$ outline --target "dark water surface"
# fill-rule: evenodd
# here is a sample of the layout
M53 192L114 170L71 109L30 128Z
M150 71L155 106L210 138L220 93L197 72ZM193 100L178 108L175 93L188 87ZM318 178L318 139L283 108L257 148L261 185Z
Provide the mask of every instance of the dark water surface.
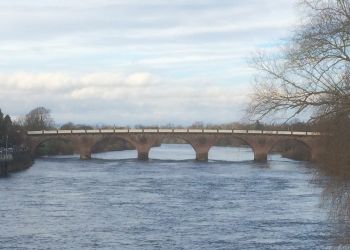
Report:
M209 157L221 160L212 160L208 163L193 162L194 154L186 145L166 145L153 150L149 156L160 159L143 162L128 158L136 156L134 151L113 152L94 155L100 158L89 161L81 161L75 157L50 157L37 159L34 165L28 170L0 180L0 249L253 249L329 249L332 242L330 238L332 226L327 220L327 211L319 207L321 188L311 182L312 174L311 164L287 160L275 156L266 164L258 164L248 160L253 155L246 149L214 148Z

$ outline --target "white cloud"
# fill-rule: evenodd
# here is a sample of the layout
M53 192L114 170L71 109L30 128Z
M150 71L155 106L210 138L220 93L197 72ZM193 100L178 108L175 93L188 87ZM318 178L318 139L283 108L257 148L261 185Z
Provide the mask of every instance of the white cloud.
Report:
M78 76L76 76L64 73L39 73L39 74L24 72L17 72L19 73L7 74L0 74L0 86L4 89L11 89L20 91L24 90L41 91L64 91L78 89L87 91L95 88L99 88L101 89L109 87L115 88L118 87L132 87L143 86L156 83L156 78L150 74L141 72L127 75L123 74L109 73L94 73Z
M153 122L158 123L171 122L170 118L183 122L191 122L197 120L206 120L215 115L215 109L229 113L232 107L239 108L246 102L246 97L240 93L248 91L245 87L225 86L219 86L207 81L203 82L199 79L185 80L171 80L143 72L130 74L97 73L75 76L61 73L43 74L36 74L15 73L0 77L1 85L0 95L8 96L7 107L16 106L17 96L25 96L21 106L14 115L19 116L39 105L44 105L51 109L54 115L59 118L61 122L67 122L67 116L75 122L87 121L85 116L90 113L96 114L89 117L90 123L99 122L116 122L113 118L124 114L125 122L133 121L137 123L142 123L141 117L147 116L147 123ZM92 119L102 116L101 121ZM61 78L64 85L59 85ZM23 110L23 104L27 108L27 110ZM190 83L196 80L195 84Z
M195 120L211 121L236 120L240 119L249 87L252 71L247 65L247 59L257 48L267 46L276 47L280 40L288 35L288 27L294 22L295 16L293 9L294 1L286 0L273 1L269 0L143 0L90 0L80 1L58 0L38 0L34 1L12 0L0 2L0 98L8 100L3 103L1 108L13 115L20 115L39 105L50 107L57 119L64 121L73 120L77 122L112 122L118 117L126 123L169 122L191 122Z
M9 88L17 90L32 90L37 91L48 90L57 91L68 87L74 84L73 79L69 76L65 74L55 73L47 73L35 74L24 72L13 74L0 74L0 84L3 89Z

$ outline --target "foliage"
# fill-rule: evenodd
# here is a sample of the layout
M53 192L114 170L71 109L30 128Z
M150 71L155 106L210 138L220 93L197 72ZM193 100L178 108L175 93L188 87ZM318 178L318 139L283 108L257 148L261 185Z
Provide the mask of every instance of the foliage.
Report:
M16 145L20 145L22 142L21 130L17 125L13 124L11 119L9 115L4 115L0 108L0 147L6 146L5 145L7 140L8 147L9 146Z
M11 119L9 115L6 115L4 118L4 114L3 114L0 109L0 137L3 137L9 135L10 132L11 134L12 127L12 123Z
M58 140L51 140L53 141L48 141L44 143L39 147L38 148L36 154L40 156L45 155L69 155L74 154L74 149L72 143L64 141Z
M75 124L71 122L69 122L65 124L60 127L60 129L65 130L81 129L93 129L93 127L88 125L79 124Z

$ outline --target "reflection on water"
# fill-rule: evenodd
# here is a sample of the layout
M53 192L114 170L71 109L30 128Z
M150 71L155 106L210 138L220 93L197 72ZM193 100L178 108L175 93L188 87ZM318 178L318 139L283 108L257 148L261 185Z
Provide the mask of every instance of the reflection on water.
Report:
M121 160L128 159L136 159L137 157L137 151L135 150L125 150L123 151L116 151L101 153L92 154L92 158L109 159L117 159Z
M194 161L195 156L193 151L185 145L167 145L151 150L151 160L147 162L137 162L135 151L124 151L95 154L92 161L81 161L76 157L49 157L38 159L32 168L21 173L13 174L9 178L0 180L0 225L0 249L132 249L328 249L332 246L334 225L327 220L327 211L319 206L322 189L319 184L311 183L313 172L309 163L287 161L275 155L268 164L257 164L250 160L251 152L240 150L240 162L232 162L235 158L228 149L216 148L209 163L199 163Z

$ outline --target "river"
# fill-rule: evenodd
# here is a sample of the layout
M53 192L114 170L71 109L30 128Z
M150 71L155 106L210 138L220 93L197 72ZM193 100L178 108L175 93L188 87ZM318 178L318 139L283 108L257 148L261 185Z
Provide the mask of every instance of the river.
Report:
M91 161L80 161L77 156L40 157L30 169L0 179L0 249L165 249L329 249L333 243L332 237L333 225L328 219L327 211L320 207L320 196L322 188L312 181L313 177L312 164L284 159L277 155L269 156L269 163L256 163L252 161L253 155L249 149L215 147L210 153L209 163L199 163L194 161L194 151L187 145L164 145L152 149L150 155L152 159L147 162L140 162L135 159L137 153L133 150L95 154Z

